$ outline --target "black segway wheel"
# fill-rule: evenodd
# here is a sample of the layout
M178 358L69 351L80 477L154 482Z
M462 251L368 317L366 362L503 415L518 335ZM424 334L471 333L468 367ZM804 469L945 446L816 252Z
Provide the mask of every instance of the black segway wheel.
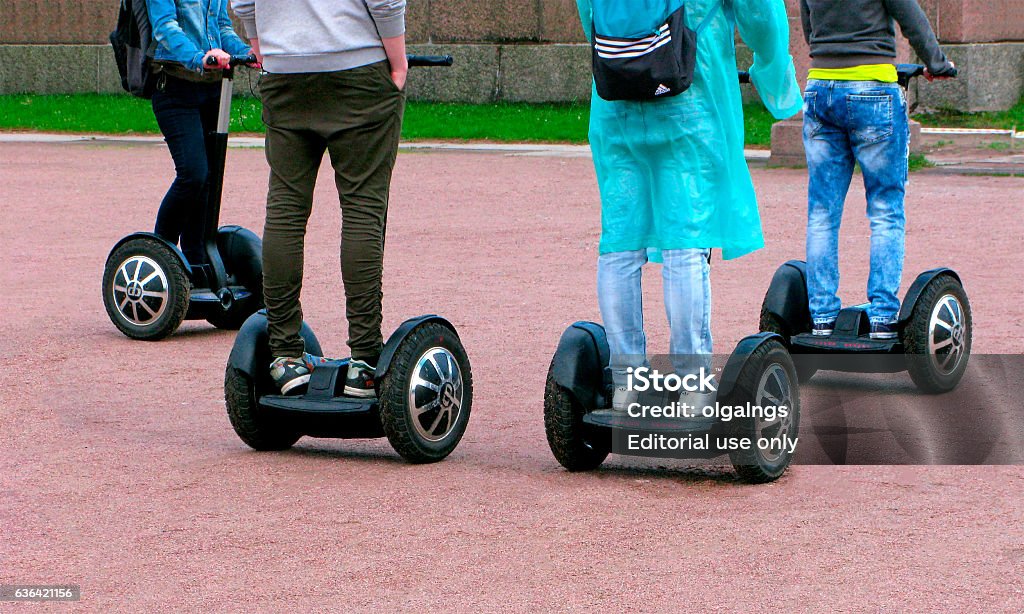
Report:
M217 241L218 249L229 277L228 286L241 285L250 293L245 298L235 300L227 310L215 312L208 317L207 321L217 328L225 330L237 330L254 313L264 307L262 277L262 241L255 233L239 226L225 226L218 229Z
M786 325L774 314L762 307L760 318L759 327L760 332L769 332L778 334L785 339L790 339L791 333ZM807 382L817 373L818 369L813 363L814 359L812 355L808 355L804 357L794 357L794 361L799 383L803 384Z
M257 403L258 395L257 384L248 375L229 364L225 376L225 396L227 413L233 428L242 441L254 449L260 451L277 451L289 449L302 436L280 422L261 412Z
M584 409L570 392L556 382L549 369L545 390L544 403L545 430L550 449L558 462L569 471L587 471L595 469L601 465L610 453L611 445L610 432L600 430L583 422Z
M768 483L782 476L792 460L792 454L786 444L787 441L795 441L798 436L800 409L796 370L791 357L783 344L775 339L758 346L742 367L732 391L720 401L721 405L743 406L748 403L752 406L786 408L786 416L778 411L773 415L733 419L731 429L732 435L751 441L750 449L730 452L730 459L739 477L747 483Z
M122 333L131 338L145 340L159 340L171 334L179 327L185 316L189 305L190 283L182 262L170 247L158 241L144 238L135 238L117 248L108 258L105 266L102 285L104 305L111 321Z
M970 304L961 283L952 275L944 274L936 277L924 288L915 305L910 319L902 330L902 340L906 349L909 374L917 386L926 393L935 394L951 391L957 386L967 368L972 342L972 318Z
M472 404L472 376L469 360L457 334L448 327L436 322L427 322L414 329L400 344L385 375L379 383L380 413L383 429L393 448L406 460L413 463L429 463L443 460L455 449L467 428Z

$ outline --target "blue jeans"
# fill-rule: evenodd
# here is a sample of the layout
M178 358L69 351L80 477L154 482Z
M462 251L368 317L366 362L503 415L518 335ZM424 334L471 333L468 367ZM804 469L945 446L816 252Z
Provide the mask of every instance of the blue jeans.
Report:
M192 83L167 76L165 85L153 94L152 105L154 114L174 161L176 176L161 204L157 216L154 232L172 244L180 244L186 259L191 263L201 263L207 261L203 249L207 195L206 188L209 171L209 156L207 134L215 131L220 99L220 84L206 84Z
M870 266L867 293L870 304L868 315L872 322L890 322L896 318L900 304L898 296L903 267L905 226L904 201L908 167L909 125L904 91L898 85L871 81L835 81L809 80L805 95L803 137L809 170L808 215L806 246L809 305L812 320L816 323L835 321L842 304L837 294L839 283L838 238L844 205L856 162L863 173L871 231Z
M695 372L702 366L710 368L712 345L710 325L711 302L709 249L662 250L664 299L671 332L670 351L676 372L680 374ZM598 263L598 298L610 348L613 378L616 385L624 385L626 381L626 368L645 366L647 349L643 321L641 270L648 260L646 249L601 254Z

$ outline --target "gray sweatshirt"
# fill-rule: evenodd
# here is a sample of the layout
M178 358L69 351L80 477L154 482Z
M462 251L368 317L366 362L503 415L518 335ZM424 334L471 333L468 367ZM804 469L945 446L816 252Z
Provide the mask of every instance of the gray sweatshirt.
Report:
M381 39L397 37L405 33L405 16L406 0L231 0L231 7L242 22L248 38L258 37L265 69L272 73L330 72L350 69L384 60L386 56Z
M896 58L895 20L923 62L932 74L942 76L950 71L952 67L939 47L938 42L925 14L916 0L801 0L801 15L804 35L810 47L813 68L841 68L867 64L891 62Z

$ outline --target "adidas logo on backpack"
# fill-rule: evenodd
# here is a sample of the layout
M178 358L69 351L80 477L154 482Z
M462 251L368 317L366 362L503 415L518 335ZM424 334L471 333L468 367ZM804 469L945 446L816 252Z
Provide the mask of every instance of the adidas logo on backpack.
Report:
M661 96L670 93L672 90L663 84L659 84L659 85L655 92L654 96Z

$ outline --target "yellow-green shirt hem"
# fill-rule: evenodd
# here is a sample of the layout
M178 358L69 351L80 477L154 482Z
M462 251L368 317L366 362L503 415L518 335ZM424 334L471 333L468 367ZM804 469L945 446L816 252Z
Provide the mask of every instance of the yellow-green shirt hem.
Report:
M898 79L896 67L892 64L870 64L843 68L810 68L808 75L808 79L850 81L874 81L886 83L895 83Z

